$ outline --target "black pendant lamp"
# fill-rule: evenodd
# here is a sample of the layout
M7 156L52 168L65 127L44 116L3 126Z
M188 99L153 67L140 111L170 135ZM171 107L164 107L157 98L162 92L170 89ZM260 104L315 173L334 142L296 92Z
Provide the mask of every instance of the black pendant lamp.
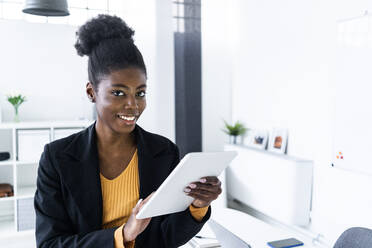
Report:
M67 0L26 0L25 8L23 10L24 13L42 16L68 16L69 14L67 2Z

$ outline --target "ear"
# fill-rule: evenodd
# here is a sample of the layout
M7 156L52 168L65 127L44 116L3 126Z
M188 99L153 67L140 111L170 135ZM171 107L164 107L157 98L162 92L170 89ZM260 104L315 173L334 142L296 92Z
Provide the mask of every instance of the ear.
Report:
M89 81L86 85L86 92L88 97L91 102L95 102L95 92L93 84L90 82Z

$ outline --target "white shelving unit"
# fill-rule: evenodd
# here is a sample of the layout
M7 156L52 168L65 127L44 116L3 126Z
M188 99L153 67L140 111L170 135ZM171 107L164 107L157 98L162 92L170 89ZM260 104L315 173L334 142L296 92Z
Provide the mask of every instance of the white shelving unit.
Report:
M36 189L37 172L39 160L45 144L57 139L59 139L80 131L92 124L92 121L68 121L64 122L31 122L9 123L0 123L0 151L10 152L11 156L9 160L0 162L0 183L10 183L14 189L14 196L0 198L0 236L13 234L32 229L34 224L33 199Z
M254 209L286 224L301 226L308 226L310 218L312 191L313 161L267 151L249 147L236 145L225 145L224 150L229 151L237 151L238 155L232 162L226 171L227 191L229 198L236 199Z

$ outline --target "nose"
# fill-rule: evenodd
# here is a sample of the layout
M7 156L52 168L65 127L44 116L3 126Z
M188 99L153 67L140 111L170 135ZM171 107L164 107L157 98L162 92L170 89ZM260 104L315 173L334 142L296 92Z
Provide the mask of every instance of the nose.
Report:
M125 100L125 108L128 109L136 108L137 106L137 102L135 97L131 95L128 95Z

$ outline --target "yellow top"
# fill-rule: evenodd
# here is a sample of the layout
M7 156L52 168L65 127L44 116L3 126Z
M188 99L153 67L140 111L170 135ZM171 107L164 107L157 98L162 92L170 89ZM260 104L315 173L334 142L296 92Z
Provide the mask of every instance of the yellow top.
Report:
M100 175L103 203L103 219L102 227L103 229L117 227L114 236L115 244L115 248L124 248L122 231L124 225L127 221L131 213L132 208L135 206L139 199L139 183L138 160L137 150L136 150L126 169L117 177L112 180L107 179L101 173ZM189 209L192 215L196 220L201 221L207 212L209 207L201 208L195 208L190 205ZM134 247L134 241L125 244L125 248L130 248Z

